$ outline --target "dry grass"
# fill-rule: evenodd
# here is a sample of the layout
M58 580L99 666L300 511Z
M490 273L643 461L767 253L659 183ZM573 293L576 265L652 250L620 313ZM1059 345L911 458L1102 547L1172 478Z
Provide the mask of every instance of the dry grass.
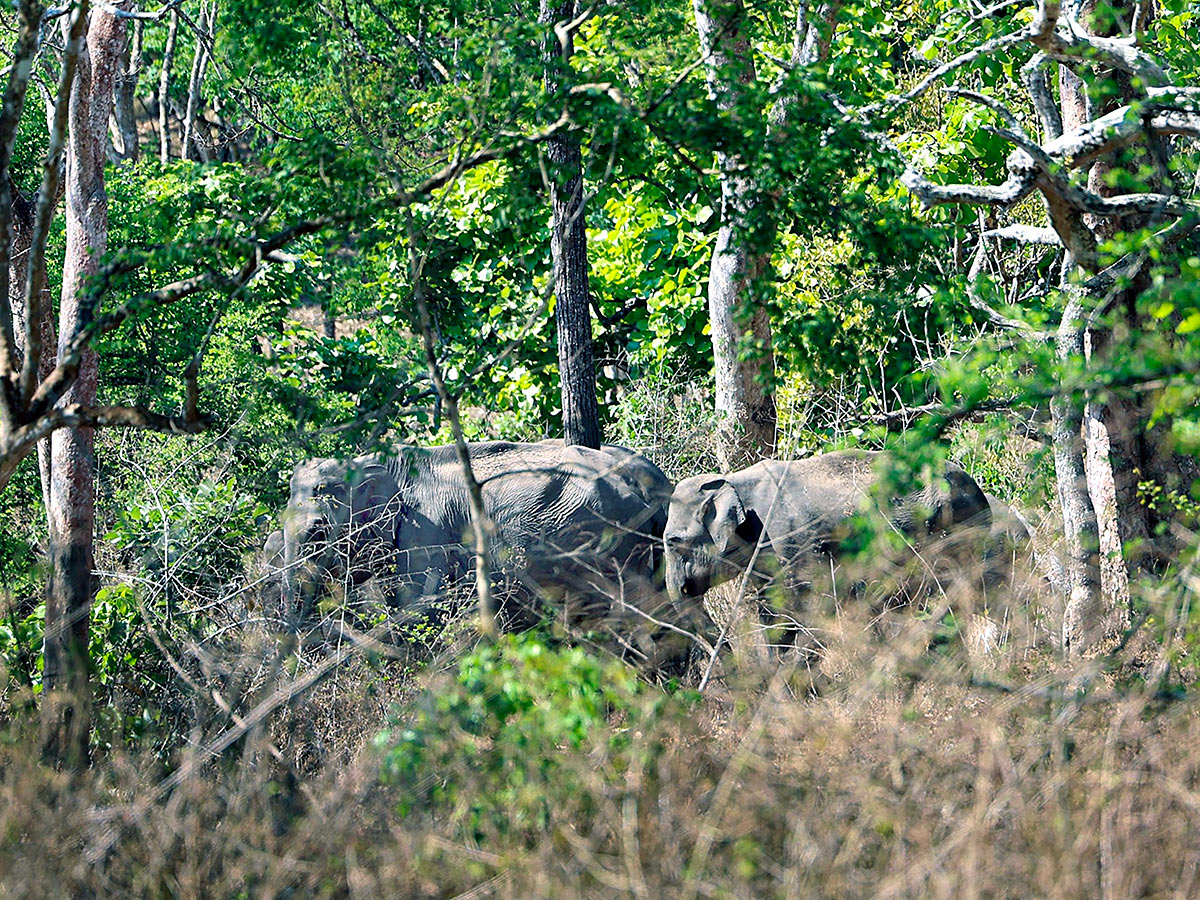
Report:
M873 611L846 601L821 621L823 653L815 657L727 654L698 698L668 697L651 685L609 712L578 746L563 740L509 758L495 771L481 767L479 754L502 749L499 733L438 730L437 762L406 779L381 779L381 752L371 743L390 714L403 728L466 689L453 673L470 633L420 660L412 654L361 653L361 642L310 691L279 707L212 760L196 751L237 726L234 716L198 718L196 728L176 734L167 760L143 746L110 753L83 775L59 774L36 763L36 734L19 716L9 723L0 752L0 892L7 897L453 897L1040 898L1195 897L1200 887L1200 706L1179 681L1189 663L1186 622L1173 614L1191 595L1183 583L1146 597L1157 620L1177 623L1167 640L1147 635L1073 669L1058 662L1028 601L1009 609L999 645L972 647L965 629L949 629L935 598L921 611L892 612L885 629ZM498 788L519 785L512 803L544 810L542 818L519 818L515 806L490 819L472 820L470 805ZM303 677L340 651L328 642L278 683ZM271 692L261 683L232 706L242 711ZM962 601L965 589L943 578L944 595Z
M685 690L670 694L649 679L597 702L592 725L570 739L585 691L571 680L581 661L551 639L545 651L562 669L557 691L535 695L529 715L505 731L477 711L507 709L510 692L532 679L531 669L512 657L482 678L463 680L458 663L478 640L463 620L442 637L375 625L379 605L343 603L299 645L234 628L212 643L168 642L180 672L156 658L141 663L162 677L152 696L125 696L115 687L105 702L154 705L170 714L147 733L99 750L91 770L71 776L40 765L29 697L5 677L0 745L0 897L306 898L831 898L905 898L1097 900L1200 897L1200 702L1193 691L1195 580L1190 573L1141 590L1142 630L1085 663L1068 666L1056 656L1054 604L1026 556L988 574L956 565L952 548L863 571L841 564L813 579L803 600L779 605L803 624L802 652L769 648L781 631L763 627L753 601L732 581L708 597L708 609L733 647L715 659L697 650ZM688 392L644 390L629 405L627 443L649 450L673 476L711 467L711 433ZM629 681L617 643L599 631L574 637L615 685ZM409 730L424 762L395 776L388 760ZM906 592L918 600L896 611L886 601Z

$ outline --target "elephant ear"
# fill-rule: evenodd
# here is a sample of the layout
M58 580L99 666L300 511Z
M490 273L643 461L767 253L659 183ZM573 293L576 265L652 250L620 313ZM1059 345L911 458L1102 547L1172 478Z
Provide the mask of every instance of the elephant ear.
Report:
M376 460L372 460L358 467L354 475L355 481L353 493L353 514L357 527L370 526L377 537L389 541L393 540L396 527L400 517L401 499L400 489L393 474L387 466Z
M702 511L702 523L719 553L725 553L734 537L747 519L746 510L734 486L722 477L703 483L699 489L705 496Z

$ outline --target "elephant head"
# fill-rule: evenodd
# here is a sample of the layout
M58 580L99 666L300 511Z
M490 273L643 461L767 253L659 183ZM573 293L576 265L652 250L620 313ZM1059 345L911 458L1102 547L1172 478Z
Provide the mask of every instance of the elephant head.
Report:
M735 576L745 567L762 532L762 524L756 513L746 508L734 483L720 476L702 475L680 481L671 497L664 534L666 581L668 592L673 601L700 598L713 586Z
M986 532L991 524L991 508L983 491L967 472L953 462L947 462L941 478L933 478L929 484L913 492L894 499L891 517L892 524L907 534L918 538L943 536L964 526L981 528Z
M290 614L301 620L307 616L323 586L331 580L347 578L357 583L380 569L381 557L394 554L400 508L399 485L394 471L379 459L368 455L345 463L330 459L311 460L300 464L293 473L289 503L283 517L284 564L287 574L285 591Z

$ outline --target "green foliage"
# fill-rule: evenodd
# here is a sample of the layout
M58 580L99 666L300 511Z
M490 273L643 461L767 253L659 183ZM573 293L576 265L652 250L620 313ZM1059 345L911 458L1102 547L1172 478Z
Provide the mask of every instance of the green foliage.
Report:
M135 565L152 576L177 581L192 591L208 592L223 585L240 572L245 557L258 543L257 521L268 513L267 508L248 494L238 490L234 477L217 482L206 481L181 491L170 485L163 485L118 511L113 528L105 537Z
M445 813L470 836L540 834L560 810L556 806L588 807L592 773L605 785L621 776L634 754L655 753L659 748L638 746L633 733L651 726L681 701L658 694L638 680L635 673L619 661L592 656L580 648L552 648L535 634L508 637L463 657L453 682L429 689L415 706L415 712L400 718L375 741L385 752L382 779L399 791L403 815ZM572 764L581 758L589 761L586 775Z

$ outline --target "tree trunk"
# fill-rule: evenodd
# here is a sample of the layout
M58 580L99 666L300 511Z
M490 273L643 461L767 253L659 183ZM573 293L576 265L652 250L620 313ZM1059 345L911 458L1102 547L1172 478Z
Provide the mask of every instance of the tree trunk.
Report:
M744 160L736 153L718 152L721 193L721 220L710 266L708 300L716 386L716 409L719 417L718 454L723 470L734 470L775 453L776 412L772 388L774 367L769 319L761 293L770 274L770 254L774 235L769 216L763 215L761 193L753 178L746 173ZM741 0L693 0L702 51L707 59L706 70L709 93L719 109L737 119L745 88L756 80L749 42L742 29L746 13Z
M1083 436L1086 449L1087 485L1097 520L1103 615L1108 630L1119 628L1129 617L1132 604L1129 567L1125 555L1126 544L1132 543L1146 550L1150 543L1151 530L1148 512L1138 498L1138 473L1146 469L1145 442L1138 437L1146 432L1147 415L1137 402L1111 398L1102 403L1090 399L1085 411ZM1119 92L1094 107L1082 81L1064 66L1060 67L1060 94L1064 129L1073 130L1131 100L1135 94L1124 72L1107 71L1107 82L1120 86ZM1138 277L1108 304L1120 330L1137 329L1134 299L1146 285ZM1111 324L1105 321L1090 324L1083 349L1090 366L1103 365L1104 348L1114 344ZM1088 189L1099 196L1112 196L1121 190L1110 185L1106 178L1118 160L1110 153L1098 159L1088 170ZM1148 221L1120 221L1116 217L1086 216L1085 221L1098 240L1111 239L1119 229L1145 225ZM1095 4L1088 2L1079 11L1080 21L1087 23ZM1099 305L1105 298L1096 298L1092 301Z
M125 48L119 60L119 71L114 92L115 151L118 157L123 160L136 161L140 154L135 108L136 89L141 65L142 23L138 22L134 30L133 40L125 42Z
M210 155L207 148L199 137L199 132L196 127L202 110L202 89L207 67L210 59L210 48L215 29L217 5L214 0L207 6L201 8L198 25L198 30L195 36L196 47L190 74L186 109L183 121L183 132L181 153L186 158L199 160L203 162L209 161Z
M1062 647L1068 656L1077 655L1094 645L1100 634L1103 618L1096 510L1089 493L1084 458L1082 407L1073 397L1057 396L1051 401L1052 435L1058 499L1062 510L1067 555L1064 563L1065 599L1062 632ZM1068 301L1056 335L1056 353L1061 362L1082 357L1084 348L1081 293L1067 286Z
M90 717L88 620L93 594L94 484L92 429L63 429L52 435L50 492L51 572L46 614L43 720L49 751L61 763L74 767L86 765ZM66 243L60 312L58 353L62 353L92 318L92 309L83 292L85 280L96 273L107 246L108 225L104 173L113 90L126 33L125 20L101 9L92 12L69 101L65 191L66 209ZM97 360L94 351L88 351L81 364L78 378L61 402L95 404L97 383Z
M10 183L12 237L9 272L9 295L14 313L14 330L19 354L24 355L25 321L29 308L24 296L29 253L32 245L34 224L34 203L22 193L16 183ZM50 439L39 440L37 450L41 488L44 507L48 517L50 508ZM44 347L54 346L55 330L52 318L52 307L46 290L46 300L42 306L45 313L40 323L41 342ZM53 367L49 354L43 354L39 368L39 381L48 376Z
M602 440L597 400L591 326L584 188L580 147L576 136L566 131L546 142L552 213L552 231L551 240L564 438L566 444L598 448ZM567 32L562 42L552 29L544 46L546 90L549 95L558 94L573 51L573 35ZM551 0L542 0L539 23L550 26L571 20L575 13L575 2L555 3Z
M169 161L171 144L170 135L170 76L173 63L179 23L179 15L177 10L172 10L170 17L159 80L158 92L159 157L161 163L165 164Z

